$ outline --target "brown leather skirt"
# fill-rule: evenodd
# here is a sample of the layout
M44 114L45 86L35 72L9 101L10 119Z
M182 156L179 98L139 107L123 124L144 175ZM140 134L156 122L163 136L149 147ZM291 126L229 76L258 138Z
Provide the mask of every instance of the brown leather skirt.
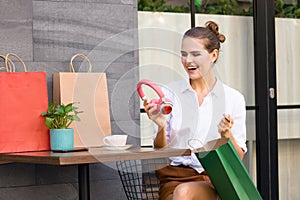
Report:
M193 169L189 167L180 165L181 166L173 166L169 165L160 169L156 170L156 175L159 180L160 180L159 199L163 200L167 199L171 194L171 197L175 189L179 184L187 182L196 181L205 181L213 188L214 188L210 181L210 180L205 171L200 174L196 171Z

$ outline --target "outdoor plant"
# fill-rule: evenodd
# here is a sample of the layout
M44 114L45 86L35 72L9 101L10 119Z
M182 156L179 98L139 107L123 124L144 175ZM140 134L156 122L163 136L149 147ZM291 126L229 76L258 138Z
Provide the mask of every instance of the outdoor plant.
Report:
M244 16L249 14L247 10L243 9L240 5L237 0L215 0L214 3L209 3L211 2L210 0L202 1L199 0L199 2L200 3L196 4L196 12L200 13L215 14L234 15L240 15Z
M195 13L212 14L232 15L249 16L253 16L253 0L247 9L241 7L238 0L213 0L215 1L207 0L195 0ZM185 5L172 7L171 5L166 5L165 0L138 0L138 10L142 11L163 12L169 12L186 13L190 12L190 4L188 0ZM274 0L275 12L275 17L286 18L300 18L300 7L299 3L297 4L285 4L283 0Z
M189 12L189 8L187 5L177 6L166 5L166 4L165 0L139 0L138 3L138 10L143 11L163 12L176 12L178 13Z
M53 102L49 104L48 109L47 111L42 113L42 116L46 118L46 126L50 129L67 129L73 121L80 121L80 119L78 116L79 113L82 113L82 111L78 111L78 108L74 106L74 103L70 103L66 105L62 104L57 105L55 104L57 103Z
M300 18L300 9L299 5L289 5L285 4L282 0L275 0L275 9L276 17L285 18L283 17L290 18Z

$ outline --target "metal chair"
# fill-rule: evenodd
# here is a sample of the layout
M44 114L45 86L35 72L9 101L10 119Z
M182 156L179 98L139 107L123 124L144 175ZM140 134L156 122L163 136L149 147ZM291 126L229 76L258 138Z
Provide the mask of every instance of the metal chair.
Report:
M158 199L158 195L159 187L160 186L159 181L156 177L155 170L156 170L169 164L168 158L162 158L164 159L159 159L137 160L130 160L120 161L116 162L117 167L118 171L126 196L128 200L153 200Z

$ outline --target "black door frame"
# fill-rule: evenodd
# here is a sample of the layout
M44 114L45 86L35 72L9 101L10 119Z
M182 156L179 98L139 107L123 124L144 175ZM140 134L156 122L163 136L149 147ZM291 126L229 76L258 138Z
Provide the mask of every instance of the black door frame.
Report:
M253 17L254 39L254 51L255 85L255 103L257 108L256 113L256 130L257 180L257 187L261 194L264 200L279 200L278 177L278 142L277 119L277 97L276 93L277 89L276 84L276 59L275 36L275 21L274 0L253 0L254 15Z

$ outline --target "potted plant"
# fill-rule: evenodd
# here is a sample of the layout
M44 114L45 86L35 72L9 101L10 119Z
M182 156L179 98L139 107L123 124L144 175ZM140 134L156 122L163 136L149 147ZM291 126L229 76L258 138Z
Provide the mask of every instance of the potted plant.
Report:
M42 113L42 116L45 117L45 121L46 125L50 130L50 144L51 150L65 151L74 149L74 129L69 127L73 121L80 121L80 118L78 116L79 113L82 113L82 111L78 111L78 108L74 106L74 103L70 103L66 105L62 104L57 105L57 104L53 102L49 104L48 110Z

